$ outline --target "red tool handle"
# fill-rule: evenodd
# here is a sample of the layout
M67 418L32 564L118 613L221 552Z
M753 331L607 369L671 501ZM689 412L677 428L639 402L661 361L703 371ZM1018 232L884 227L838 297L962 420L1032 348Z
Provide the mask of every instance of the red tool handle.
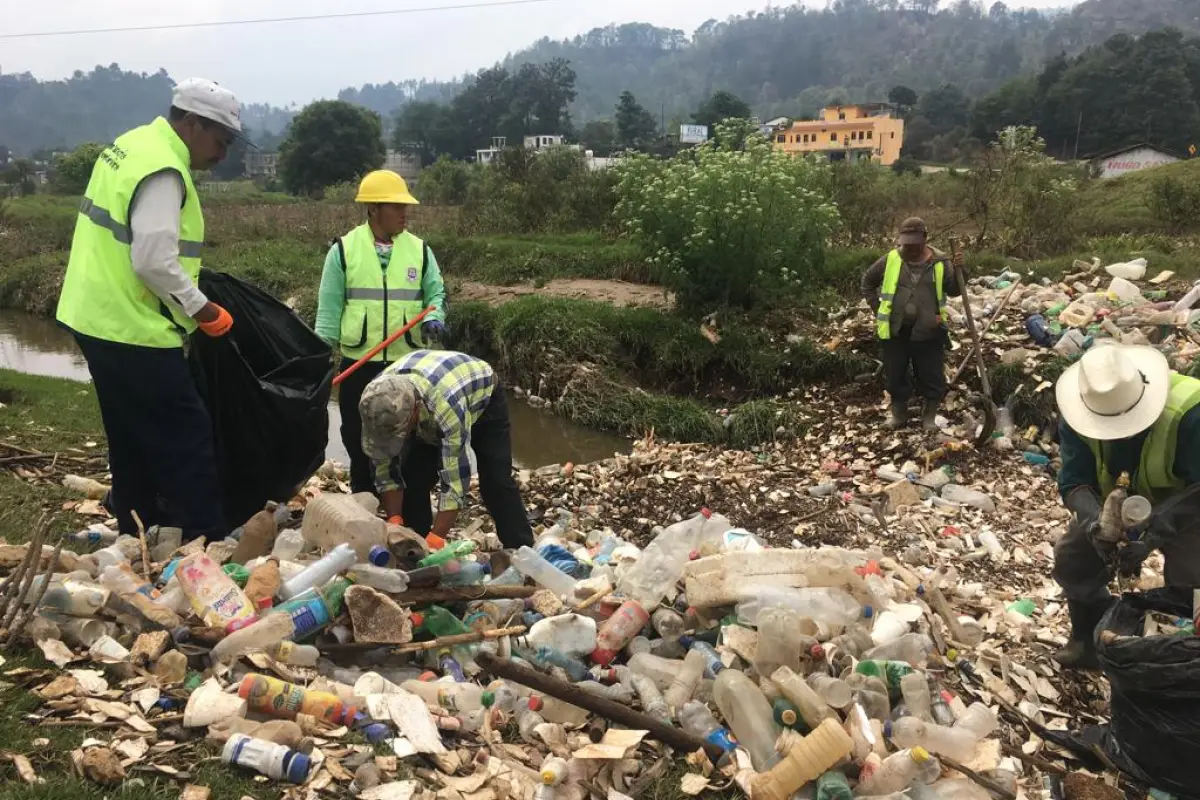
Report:
M406 334L428 314L436 309L431 305L424 309L404 326L372 349L357 361L333 379L333 385L337 386L366 363L377 354L389 346L402 336Z

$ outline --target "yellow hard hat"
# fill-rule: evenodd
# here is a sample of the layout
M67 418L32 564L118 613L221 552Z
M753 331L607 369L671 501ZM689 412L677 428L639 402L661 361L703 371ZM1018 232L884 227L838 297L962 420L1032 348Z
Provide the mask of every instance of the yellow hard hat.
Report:
M390 170L377 170L369 173L362 179L355 201L359 203L378 203L419 204L418 200L411 194L405 181L400 175Z

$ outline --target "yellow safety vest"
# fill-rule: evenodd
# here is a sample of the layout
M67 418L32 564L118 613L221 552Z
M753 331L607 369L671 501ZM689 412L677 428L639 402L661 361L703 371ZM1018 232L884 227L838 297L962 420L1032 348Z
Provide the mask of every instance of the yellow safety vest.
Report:
M898 250L893 250L888 255L880 295L880 303L876 312L877 333L880 340L887 340L891 338L891 317L895 295L898 285L903 262ZM934 282L939 310L939 318L942 322L947 318L944 288L944 277L945 269L943 260L934 264Z
M1166 406L1144 440L1133 487L1137 494L1147 498L1154 504L1161 502L1186 486L1174 471L1177 449L1178 429L1183 417L1193 408L1200 404L1200 380L1175 373L1171 373L1171 386ZM1097 471L1097 480L1103 497L1107 495L1115 488L1115 480L1107 466L1101 441L1084 437L1093 454Z
M92 337L120 343L159 348L181 347L185 336L196 329L196 323L174 304L162 301L134 274L131 257L130 209L138 186L149 176L168 171L178 173L184 182L184 199L180 222L179 263L192 281L198 280L205 229L199 199L191 176L189 150L167 121L160 116L150 124L133 129L119 137L98 158L79 210L65 278L57 310L57 319L72 330Z
M426 263L426 246L421 239L406 230L395 237L388 267L382 268L375 246L375 238L368 224L362 224L338 240L345 269L345 305L342 317L340 342L343 355L352 359L359 359L423 310L422 284ZM372 361L392 361L413 350L425 348L419 329L415 329L372 357Z

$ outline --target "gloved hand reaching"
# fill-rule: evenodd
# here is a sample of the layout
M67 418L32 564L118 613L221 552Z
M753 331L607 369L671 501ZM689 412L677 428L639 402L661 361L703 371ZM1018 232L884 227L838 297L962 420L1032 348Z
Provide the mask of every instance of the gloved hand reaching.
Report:
M200 330L210 337L218 337L226 335L233 326L233 318L226 309L210 301L193 317L196 321Z
M448 334L448 329L444 322L437 320L429 320L422 323L422 335L426 341L437 343L442 343Z

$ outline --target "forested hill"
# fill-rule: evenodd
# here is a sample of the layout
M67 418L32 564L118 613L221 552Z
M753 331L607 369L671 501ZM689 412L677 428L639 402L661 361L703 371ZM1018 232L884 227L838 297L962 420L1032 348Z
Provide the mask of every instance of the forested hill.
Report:
M668 118L686 118L713 90L726 89L746 100L760 117L809 114L828 101L881 100L898 83L920 91L954 81L969 98L978 97L1023 73L1034 73L1055 56L1074 54L1119 32L1136 34L1171 25L1187 33L1200 33L1200 0L1087 0L1069 12L1043 13L961 0L938 10L939 0L834 0L825 10L792 6L709 22L691 34L637 23L598 29L565 41L542 40L506 58L506 66L568 58L577 76L577 97L570 110L575 124L611 115L621 92L628 89L652 112L666 111ZM60 81L39 81L26 74L0 74L0 143L25 156L41 148L70 147L87 140L106 140L161 111L169 97L171 78L163 71L153 74L128 73L113 64ZM431 82L399 74L394 81L345 89L338 97L370 107L386 117L412 99L445 102L470 81ZM246 109L246 122L258 131L279 132L295 111L258 103Z

